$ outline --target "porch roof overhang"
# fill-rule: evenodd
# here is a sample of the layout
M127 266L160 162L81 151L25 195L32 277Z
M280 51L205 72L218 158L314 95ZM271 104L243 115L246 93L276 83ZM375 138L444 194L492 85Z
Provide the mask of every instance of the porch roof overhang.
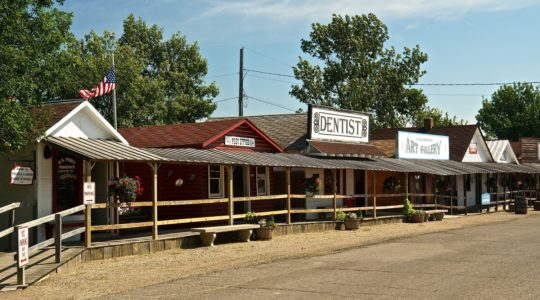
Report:
M153 154L143 149L127 145L121 142L110 140L93 139L70 137L55 137L49 136L42 139L41 141L52 146L80 156L85 159L92 161L115 161L138 162L167 162L169 159Z
M425 168L429 171L427 173L447 176L452 175L477 174L480 173L491 173L487 170L473 165L451 160L421 160L405 159L405 161L412 162L417 165Z
M175 163L204 164L224 164L254 166L291 167L326 169L352 169L376 171L411 172L426 173L435 171L416 165L411 162L385 158L360 160L344 159L316 158L300 154L286 153L267 153L247 151L238 151L214 149L170 148L146 148L145 150L156 155L166 158ZM444 175L440 171L436 174Z
M501 163L485 162L468 162L464 164L470 165L484 169L488 171L488 173L520 173L535 174L540 173L540 168L535 167L530 165L512 164Z

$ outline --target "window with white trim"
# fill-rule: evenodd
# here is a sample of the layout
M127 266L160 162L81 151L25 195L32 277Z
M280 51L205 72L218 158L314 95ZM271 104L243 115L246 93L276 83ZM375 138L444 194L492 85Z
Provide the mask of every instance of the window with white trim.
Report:
M266 167L256 167L256 183L257 195L268 195L268 172Z
M208 180L209 196L210 198L223 197L223 166L217 165L210 165L208 169L209 171Z

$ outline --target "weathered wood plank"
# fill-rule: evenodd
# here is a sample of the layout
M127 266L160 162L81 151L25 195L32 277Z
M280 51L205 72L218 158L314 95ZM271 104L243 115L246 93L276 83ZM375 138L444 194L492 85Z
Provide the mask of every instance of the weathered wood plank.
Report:
M167 206L184 205L205 204L226 203L230 200L227 198L215 198L217 199L212 199L192 200L180 200L162 201L158 201L158 206Z
M0 208L0 214L11 210L16 208L20 207L20 202L15 202L8 205L1 207Z
M229 220L229 216L228 215L226 216L212 216L208 217L188 218L184 219L164 220L158 221L158 225L164 225L183 224L192 223L209 221L228 220Z
M124 229L133 228L146 227L150 227L154 224L153 223L152 221L148 221L146 222L128 223L124 224L120 224L102 225L95 225L91 226L91 231L101 231L105 230Z

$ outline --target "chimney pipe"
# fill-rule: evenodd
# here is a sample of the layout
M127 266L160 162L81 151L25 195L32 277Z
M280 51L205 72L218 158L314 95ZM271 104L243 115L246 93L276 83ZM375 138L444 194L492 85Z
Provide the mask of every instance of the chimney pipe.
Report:
M429 131L434 127L434 122L433 118L425 118L424 121L424 130Z

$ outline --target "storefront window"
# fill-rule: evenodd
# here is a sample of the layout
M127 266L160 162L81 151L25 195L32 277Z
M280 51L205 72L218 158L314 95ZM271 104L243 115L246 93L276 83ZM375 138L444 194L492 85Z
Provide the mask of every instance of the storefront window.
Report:
M209 166L209 196L212 197L222 197L223 195L222 189L223 169L221 166L217 165L213 165Z
M267 195L267 178L268 176L266 167L257 167L256 170L256 177L257 195Z

